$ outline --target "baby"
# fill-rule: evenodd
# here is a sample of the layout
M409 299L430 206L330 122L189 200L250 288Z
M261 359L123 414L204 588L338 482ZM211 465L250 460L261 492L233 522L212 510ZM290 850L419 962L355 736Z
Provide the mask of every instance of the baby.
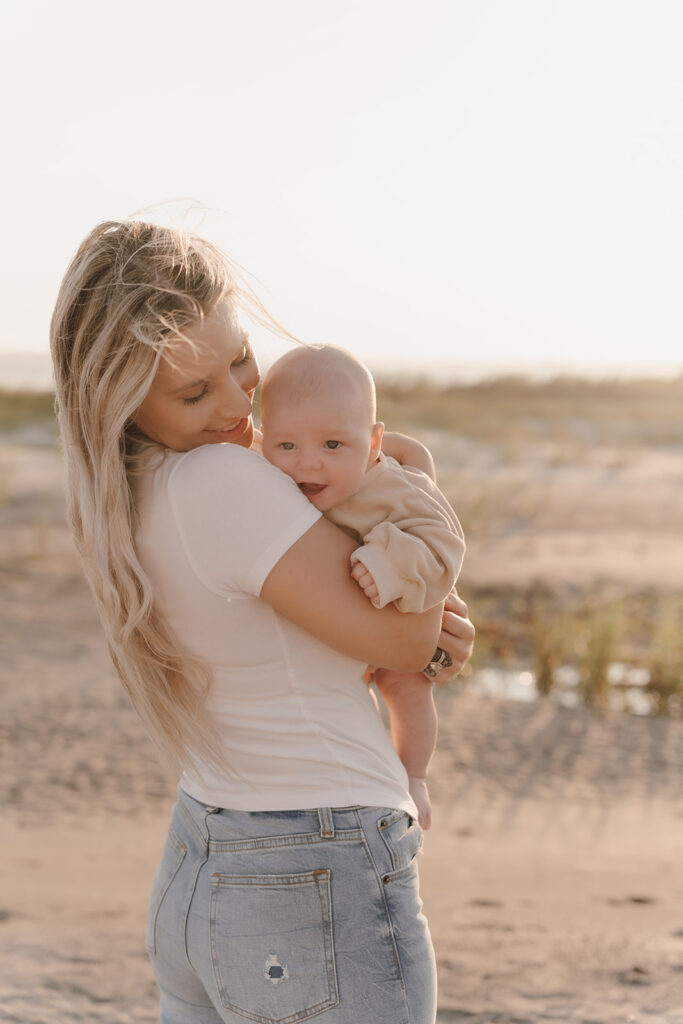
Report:
M443 601L454 586L464 555L463 533L454 512L429 476L385 456L381 451L383 424L376 421L375 383L366 367L346 351L328 346L294 348L277 361L264 378L261 395L262 447L264 457L292 477L308 500L332 521L341 526L362 545L351 554L351 574L376 607L392 602L403 612L421 612ZM420 825L428 829L431 823L431 808L426 777L436 740L437 718L431 687L421 673L402 673L379 669L374 679L389 711L393 741L408 774L410 791L418 809Z

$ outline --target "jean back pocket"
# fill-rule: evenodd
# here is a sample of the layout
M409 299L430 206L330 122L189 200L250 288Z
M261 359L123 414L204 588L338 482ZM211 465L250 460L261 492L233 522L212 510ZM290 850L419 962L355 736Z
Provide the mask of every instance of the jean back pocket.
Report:
M214 974L224 1008L260 1024L291 1024L304 1020L338 1004L338 995L333 946L332 912L329 869L309 873L285 875L230 875L217 873L212 876L211 915L211 951Z

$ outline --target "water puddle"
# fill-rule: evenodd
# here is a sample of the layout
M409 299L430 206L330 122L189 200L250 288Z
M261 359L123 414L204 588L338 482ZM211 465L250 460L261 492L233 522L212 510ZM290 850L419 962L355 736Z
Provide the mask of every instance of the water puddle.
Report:
M524 702L533 702L540 699L534 673L527 669L517 670L491 667L476 670L461 683L466 690L481 696L502 698ZM607 699L609 709L624 711L637 715L649 715L655 712L655 702L652 696L646 689L649 679L648 670L639 667L616 662L608 665L607 678L610 687ZM577 666L565 665L556 670L553 677L554 685L548 698L561 706L570 708L582 705L582 698L579 690L580 674ZM669 711L670 715L681 715L680 701L671 700Z

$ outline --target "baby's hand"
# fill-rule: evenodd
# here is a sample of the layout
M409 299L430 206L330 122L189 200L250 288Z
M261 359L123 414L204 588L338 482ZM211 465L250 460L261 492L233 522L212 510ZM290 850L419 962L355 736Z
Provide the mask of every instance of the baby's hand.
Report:
M356 562L351 571L351 575L359 585L369 600L374 601L379 598L379 593L373 576L361 562Z

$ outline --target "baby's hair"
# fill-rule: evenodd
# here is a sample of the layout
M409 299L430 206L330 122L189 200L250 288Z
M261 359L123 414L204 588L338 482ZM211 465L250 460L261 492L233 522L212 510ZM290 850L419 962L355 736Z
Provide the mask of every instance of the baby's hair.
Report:
M153 607L151 584L139 561L134 542L137 520L135 501L136 474L163 456L164 449L146 439L132 422L149 389L162 354L187 330L207 317L221 300L227 300L285 336L292 338L268 314L219 249L194 235L139 221L110 221L98 225L81 244L63 279L51 323L51 344L56 386L56 405L67 469L69 522L101 619L114 665L134 706L167 762L176 770L197 765L201 759L225 767L225 754L202 702L211 679L209 667L186 653Z
M274 363L266 374L262 385L261 400L261 415L267 419L268 403L273 401L282 394L286 395L287 401L297 403L312 395L325 391L340 392L346 383L355 388L363 408L368 410L371 424L376 420L376 397L374 381L367 367L351 353L344 349L329 345L302 345L287 352Z

